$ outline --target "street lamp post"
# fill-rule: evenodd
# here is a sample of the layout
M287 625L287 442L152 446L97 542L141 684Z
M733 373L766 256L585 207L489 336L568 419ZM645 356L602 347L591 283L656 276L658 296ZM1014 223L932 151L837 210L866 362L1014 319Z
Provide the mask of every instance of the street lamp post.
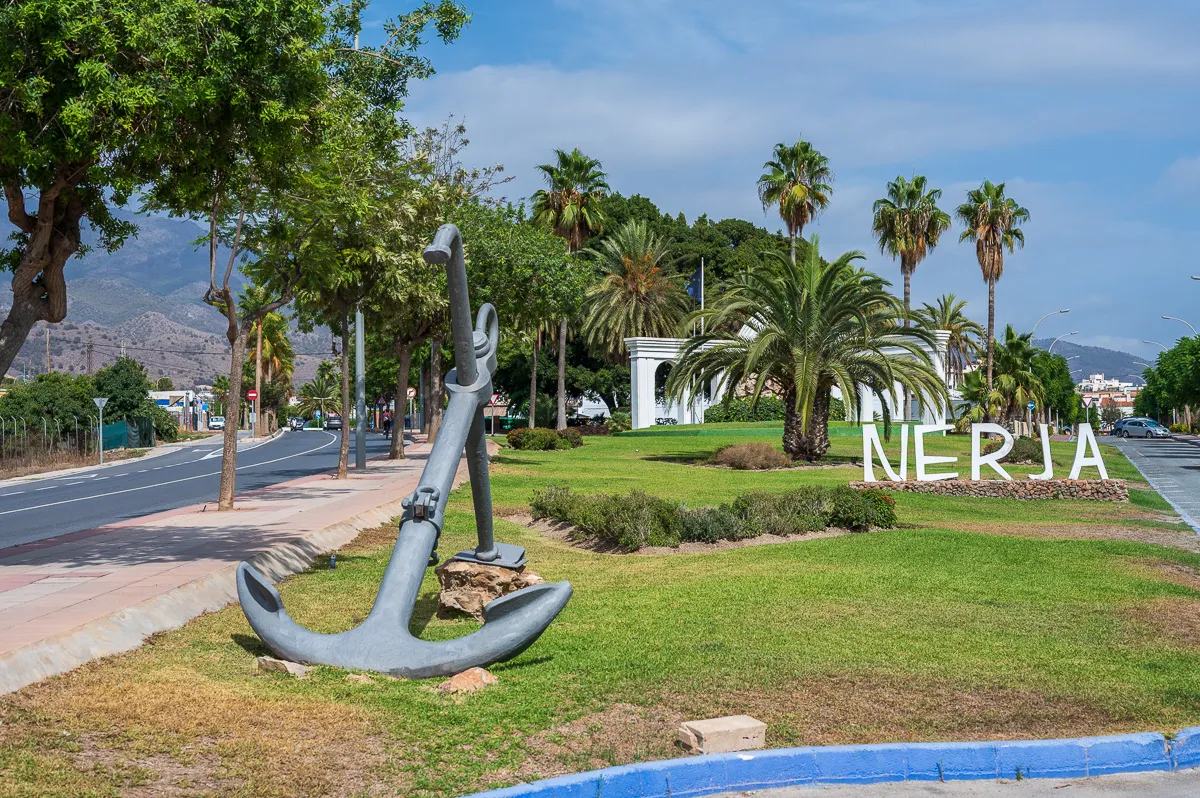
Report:
M1165 320L1173 320L1178 321L1186 325L1192 332L1193 336L1200 335L1195 327L1185 320L1181 318L1172 316L1163 315L1161 318Z
M1072 331L1059 336L1059 337L1054 340L1048 349L1048 353L1052 353L1054 346L1063 338L1068 336L1072 336L1078 334L1078 331Z
M1059 310L1053 311L1042 316L1034 326L1031 332L1031 340L1039 324L1050 316L1069 313L1071 309L1063 309Z
M1165 351L1169 349L1166 345L1160 342L1149 340L1143 340L1143 343L1156 345L1160 347Z
M99 464L103 466L103 409L107 402L108 398L95 397L93 400L99 411L98 433L99 455Z

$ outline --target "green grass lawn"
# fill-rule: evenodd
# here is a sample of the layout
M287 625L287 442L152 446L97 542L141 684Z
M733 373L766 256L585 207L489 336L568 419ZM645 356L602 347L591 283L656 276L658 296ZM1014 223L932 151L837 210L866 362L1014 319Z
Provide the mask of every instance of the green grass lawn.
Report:
M672 755L673 728L682 719L746 712L768 723L769 745L908 740L1059 736L1153 729L1167 732L1200 722L1200 557L1194 536L1115 449L1104 448L1110 476L1131 479L1135 500L1127 505L955 498L896 493L902 529L691 554L613 555L582 551L509 520L497 520L498 538L527 546L531 567L550 580L570 579L576 595L540 641L516 660L492 667L500 686L463 698L440 697L431 683L372 678L354 682L337 669L315 667L304 681L254 671L254 654L264 653L236 606L204 617L136 652L92 665L0 700L0 795L113 795L131 789L182 794L450 796L555 774ZM777 424L671 428L600 438L569 452L501 452L492 469L497 514L518 519L533 491L552 483L583 491L623 492L635 488L697 506L721 503L742 492L860 480L861 467L742 472L690 465L728 442L779 441ZM287 581L280 590L298 622L326 631L345 629L367 613L389 555L391 529L368 533L339 556L337 571L320 567ZM413 630L433 640L465 634L475 623L432 619L437 583L429 571ZM473 545L469 490L455 492L440 547L443 554ZM957 436L929 439L930 454L959 454L966 473L969 439ZM861 456L861 440L849 435L833 437L833 455ZM1075 444L1053 444L1057 476L1066 476Z

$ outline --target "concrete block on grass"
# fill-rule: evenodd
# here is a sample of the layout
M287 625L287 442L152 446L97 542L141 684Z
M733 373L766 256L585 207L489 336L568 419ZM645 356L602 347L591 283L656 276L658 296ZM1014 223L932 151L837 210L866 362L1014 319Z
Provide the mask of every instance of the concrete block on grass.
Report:
M739 715L720 718L683 722L677 732L677 740L686 752L706 754L726 753L765 748L766 724L747 715Z
M270 672L280 672L288 674L300 679L306 678L307 674L307 669L304 665L267 656L261 656L257 658L257 666L259 670Z

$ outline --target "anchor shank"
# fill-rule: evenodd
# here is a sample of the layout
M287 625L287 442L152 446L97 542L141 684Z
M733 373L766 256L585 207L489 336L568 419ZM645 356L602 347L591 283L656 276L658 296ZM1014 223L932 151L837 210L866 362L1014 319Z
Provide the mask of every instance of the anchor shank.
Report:
M498 555L494 541L491 493L486 439L484 429L484 415L481 406L475 412L467 439L466 459L468 464L477 531L478 541L475 557L484 562L495 560Z

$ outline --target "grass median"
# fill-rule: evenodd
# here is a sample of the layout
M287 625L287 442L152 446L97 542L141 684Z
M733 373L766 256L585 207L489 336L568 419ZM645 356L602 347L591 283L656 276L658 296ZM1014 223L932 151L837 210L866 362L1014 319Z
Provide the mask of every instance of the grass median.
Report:
M0 795L218 794L450 796L562 773L672 755L673 728L680 720L746 712L768 723L769 745L1058 736L1178 728L1200 722L1200 545L1118 451L1104 448L1110 476L1130 479L1132 503L1040 502L896 494L901 529L690 554L597 554L543 536L519 522L533 492L550 484L611 494L638 489L692 506L717 505L749 490L781 491L802 484L843 484L862 475L855 466L747 472L696 465L723 444L759 440L778 444L778 425L714 425L702 429L670 428L592 439L577 450L500 453L491 472L499 539L527 546L531 567L549 580L570 579L576 590L570 604L537 644L512 662L492 667L501 684L462 699L439 696L431 683L371 677L351 680L337 668L314 668L306 680L256 672L253 656L264 652L236 606L201 618L133 653L93 664L0 700ZM336 571L323 562L280 587L289 610L300 623L326 632L348 628L367 614L395 539L393 528L371 531L339 554ZM473 622L435 619L436 581L428 572L412 630L430 639L454 638L477 627ZM469 489L453 495L440 548L443 554L471 545L473 530ZM959 471L968 470L969 439L957 436L929 440L928 453L960 455ZM832 437L835 456L861 456L861 440L851 434ZM1058 478L1066 476L1075 445L1055 443L1052 451Z

